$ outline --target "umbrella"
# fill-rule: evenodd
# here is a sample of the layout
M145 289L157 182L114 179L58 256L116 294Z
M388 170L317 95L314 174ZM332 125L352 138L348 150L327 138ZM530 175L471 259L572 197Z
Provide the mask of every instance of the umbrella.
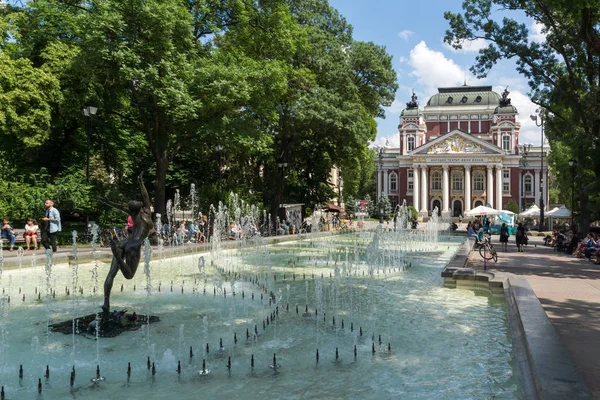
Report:
M492 215L496 215L500 213L500 211L492 208L481 205L477 207L475 207L475 208L465 212L465 216L469 217L480 216Z
M540 210L538 206L534 204L530 208L525 211L521 213L520 212L520 217L539 217L540 215Z
M571 217L571 212L572 211L568 210L564 205L559 208L558 207L550 211L546 214L548 217L557 218L567 218Z

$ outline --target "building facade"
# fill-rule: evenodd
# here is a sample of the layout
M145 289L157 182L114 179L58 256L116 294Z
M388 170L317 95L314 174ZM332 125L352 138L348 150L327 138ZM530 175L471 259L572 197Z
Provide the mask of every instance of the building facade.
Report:
M440 215L457 217L479 205L488 205L497 209L505 209L508 201L514 200L522 210L534 203L539 205L541 198L547 204L548 195L547 162L542 167L542 147L519 146L520 123L517 109L511 105L507 90L501 95L493 91L491 86L465 86L441 88L429 99L426 106L420 110L415 94L400 115L398 147L387 146L380 148L378 153L377 190L378 199L385 192L394 206L404 201L418 209L422 217L430 216L435 208ZM543 149L545 157L547 147Z

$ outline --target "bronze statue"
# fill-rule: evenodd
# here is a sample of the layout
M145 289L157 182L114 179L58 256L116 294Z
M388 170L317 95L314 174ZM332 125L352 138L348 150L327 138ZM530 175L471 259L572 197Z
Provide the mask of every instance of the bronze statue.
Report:
M140 174L138 180L143 202L131 200L128 204L129 214L132 218L133 222L132 232L129 237L117 242L115 238L111 243L111 248L113 255L112 263L104 284L104 303L102 307L105 313L110 313L110 295L112 288L114 278L120 269L126 279L131 279L135 276L141 257L141 249L145 240L154 227L152 219L150 199L142 179L142 174Z

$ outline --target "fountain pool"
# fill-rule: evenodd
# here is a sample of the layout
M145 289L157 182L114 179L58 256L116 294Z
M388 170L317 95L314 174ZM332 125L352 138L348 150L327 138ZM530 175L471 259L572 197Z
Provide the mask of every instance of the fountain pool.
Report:
M132 313L158 315L161 321L113 338L97 337L79 325L80 334L70 335L49 331L48 324L100 311L103 298L97 276L104 277L110 265L99 263L29 267L4 271L1 280L3 288L0 321L0 380L8 398L76 398L95 399L168 398L274 398L522 398L504 299L477 292L444 288L440 272L463 242L458 239L436 243L398 240L399 235L380 233L368 234L324 235L266 246L262 240L252 241L248 247L164 259L158 251L133 280L127 281L119 275L113 289L113 309L127 308ZM104 380L92 383L98 365ZM69 380L74 366L76 373L72 388ZM23 368L23 378L19 378L19 366Z

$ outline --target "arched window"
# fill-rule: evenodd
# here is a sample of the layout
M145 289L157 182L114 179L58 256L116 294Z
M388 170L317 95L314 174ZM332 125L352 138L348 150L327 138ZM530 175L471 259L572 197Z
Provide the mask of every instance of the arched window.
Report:
M473 190L476 191L483 191L484 189L484 176L483 172L479 171L475 171L473 177Z
M508 151L512 150L511 149L511 139L510 135L504 135L502 138L502 149Z
M431 178L431 190L441 190L442 188L442 176L440 172L436 171L432 173Z
M524 192L529 194L533 192L533 179L532 175L528 173L524 177L523 186L524 184Z
M456 171L452 173L452 190L463 190L463 181L462 174L460 171Z
M413 136L409 136L407 139L408 152L414 150L415 146L415 137Z
M398 177L396 173L391 173L389 177L389 183L390 191L395 192L398 190Z

